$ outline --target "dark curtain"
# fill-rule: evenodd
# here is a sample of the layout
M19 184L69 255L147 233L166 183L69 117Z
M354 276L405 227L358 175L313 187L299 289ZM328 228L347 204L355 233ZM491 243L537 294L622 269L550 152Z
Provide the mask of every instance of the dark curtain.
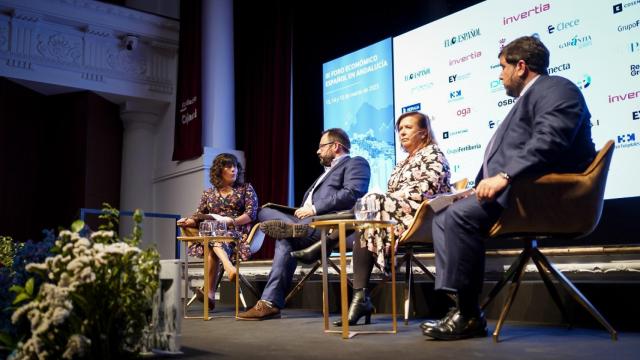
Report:
M236 141L239 149L244 151L246 156L246 181L251 182L255 188L261 204L271 202L287 204L288 184L291 77L291 7L288 1L252 2L234 1L234 31L236 94ZM269 259L273 257L274 243L272 239L267 239L258 253L252 259Z
M202 19L201 15L202 1L198 0L180 1L180 15L182 20L180 24L180 43L178 63L178 71L175 126L173 160L178 161L186 160L198 157L203 153L202 140L201 82L201 27Z

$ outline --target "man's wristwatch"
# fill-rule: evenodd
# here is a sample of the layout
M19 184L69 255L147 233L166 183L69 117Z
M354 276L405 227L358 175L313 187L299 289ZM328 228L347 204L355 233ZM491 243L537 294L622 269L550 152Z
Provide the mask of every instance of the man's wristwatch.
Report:
M511 181L511 177L505 172L499 172L498 175L499 176L505 179L509 184Z

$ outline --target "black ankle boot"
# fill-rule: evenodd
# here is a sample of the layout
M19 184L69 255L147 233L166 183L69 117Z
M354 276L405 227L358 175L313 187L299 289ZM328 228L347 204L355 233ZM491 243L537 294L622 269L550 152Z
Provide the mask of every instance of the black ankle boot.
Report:
M317 242L306 248L301 250L291 252L290 255L297 260L302 262L306 264L312 264L319 260L321 256L321 241L317 241ZM338 243L338 238L333 239L331 236L328 236L326 241L327 247L327 255L329 255Z
M348 319L348 324L351 326L356 325L360 318L364 316L365 318L365 325L370 324L371 320L371 314L373 313L374 309L369 296L366 295L366 289L354 289L353 299L352 300L349 308ZM333 326L342 326L342 320L338 320L333 322Z

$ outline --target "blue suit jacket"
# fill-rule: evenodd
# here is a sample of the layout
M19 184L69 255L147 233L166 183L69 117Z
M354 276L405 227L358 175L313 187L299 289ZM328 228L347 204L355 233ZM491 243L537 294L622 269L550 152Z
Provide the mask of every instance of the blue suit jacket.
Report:
M316 214L320 215L332 212L351 209L354 205L357 199L363 196L368 190L371 173L369 163L363 158L358 156L356 157L350 157L341 161L330 169L326 175L319 183L315 184L315 189L313 193L313 204L316 209ZM305 193L302 203L304 203L310 192L313 187L313 185Z
M590 114L581 92L572 82L562 77L542 75L518 100L496 131L494 143L487 157L488 176L494 176L501 172L506 172L514 179L523 175L533 174L582 172L594 159L596 152L591 136ZM506 206L510 187L508 187L496 199L502 206ZM483 177L482 167L476 179L476 185Z

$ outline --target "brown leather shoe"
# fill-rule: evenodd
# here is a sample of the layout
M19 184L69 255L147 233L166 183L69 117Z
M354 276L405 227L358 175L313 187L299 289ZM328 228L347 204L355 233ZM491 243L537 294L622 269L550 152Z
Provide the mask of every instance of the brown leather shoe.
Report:
M294 238L304 237L308 236L310 228L308 224L294 224L288 223L284 221L278 220L268 220L260 223L260 229L266 234L275 239Z
M269 303L263 300L259 300L254 307L245 312L238 313L238 319L240 320L257 321L281 317L280 309L273 305L269 305Z

